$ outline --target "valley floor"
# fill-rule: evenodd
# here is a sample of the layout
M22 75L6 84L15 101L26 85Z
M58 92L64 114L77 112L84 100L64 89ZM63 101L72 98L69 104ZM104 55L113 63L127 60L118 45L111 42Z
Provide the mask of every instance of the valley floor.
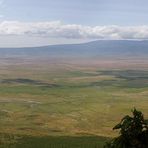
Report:
M11 136L5 135L2 136L1 134L1 139L2 139L3 136L3 141L1 140L1 143L0 148L36 148L103 148L104 145L108 139L102 137L88 136L68 137L70 136L60 137L57 136L53 137L49 136L43 137L30 137L23 136L25 137L13 136L15 137Z
M104 137L111 137L116 135L118 133L112 131L112 127L119 122L122 117L127 114L130 114L130 110L135 107L143 112L146 118L148 117L148 69L145 64L136 68L136 62L134 67L123 66L111 67L102 68L99 60L98 65L92 66L93 64L88 66L70 62L69 63L62 61L59 65L59 62L51 61L48 62L32 60L17 60L7 61L7 59L2 59L0 67L0 129L1 133L5 133L7 135L19 135L22 137L26 136L37 137L29 139L27 138L22 139L22 143L27 140L27 142L32 144L36 141L35 147L37 148L38 142L44 143L46 146L46 141L48 136L56 136L51 142L62 136L64 138L60 141L65 143L65 136L68 136L68 142L77 143L82 138L71 138L74 136L82 136L98 135ZM90 141L95 144L101 144L99 140L96 140L90 137ZM89 138L85 137L83 142L89 142ZM45 137L40 139L38 141L38 137ZM47 143L50 143L50 139ZM76 146L75 144L72 148Z

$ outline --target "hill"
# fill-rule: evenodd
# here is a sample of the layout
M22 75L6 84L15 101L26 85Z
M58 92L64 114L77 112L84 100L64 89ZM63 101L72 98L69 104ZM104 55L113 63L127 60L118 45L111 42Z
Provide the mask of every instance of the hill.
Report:
M63 58L70 57L90 58L99 57L111 57L115 58L132 57L147 57L148 55L148 41L144 40L142 41L122 40L97 40L99 41L87 42L89 43L75 44L55 45L46 46L40 47L17 48L0 48L0 56L13 57L23 56L42 57L52 57L56 58L63 57Z

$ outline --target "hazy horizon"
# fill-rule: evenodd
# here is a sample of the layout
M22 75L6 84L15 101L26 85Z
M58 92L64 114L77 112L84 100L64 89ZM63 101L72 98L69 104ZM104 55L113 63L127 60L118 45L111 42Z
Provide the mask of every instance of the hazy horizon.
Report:
M20 45L17 45L11 46L12 45L8 46L8 45L0 47L0 49L5 48L27 48L42 47L50 46L61 45L73 45L82 44L94 42L99 41L133 41L137 42L138 40L138 42L143 41L148 41L148 39L109 39L111 40L107 39L101 39L103 40L99 39L98 40L94 40L80 41L66 42L67 43L63 42L65 43L55 42L54 44L54 42L50 44L51 43L43 44L45 43L39 44L39 45L35 43L36 44L31 45L33 44L29 45L22 45L24 46Z

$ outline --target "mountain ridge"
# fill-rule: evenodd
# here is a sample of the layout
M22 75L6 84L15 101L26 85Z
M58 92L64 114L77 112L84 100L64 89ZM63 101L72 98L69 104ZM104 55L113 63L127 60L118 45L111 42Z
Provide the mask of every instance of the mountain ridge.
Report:
M3 56L16 56L14 55L21 56L30 56L35 57L33 56L50 57L96 57L102 56L107 57L109 56L114 57L137 57L135 56L147 57L148 55L148 40L134 41L136 40L96 40L98 41L93 41L85 43L73 44L69 44L53 45L36 47L32 47L12 48L0 48L0 55Z

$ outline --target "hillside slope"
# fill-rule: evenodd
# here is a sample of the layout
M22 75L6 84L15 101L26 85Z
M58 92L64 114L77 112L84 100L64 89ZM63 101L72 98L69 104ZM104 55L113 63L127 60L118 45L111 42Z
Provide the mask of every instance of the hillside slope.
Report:
M54 45L39 47L18 48L0 48L0 56L11 57L19 56L40 57L86 57L111 57L147 57L148 55L148 41L140 41L120 40L98 40L100 41L95 41L87 43L77 44Z

